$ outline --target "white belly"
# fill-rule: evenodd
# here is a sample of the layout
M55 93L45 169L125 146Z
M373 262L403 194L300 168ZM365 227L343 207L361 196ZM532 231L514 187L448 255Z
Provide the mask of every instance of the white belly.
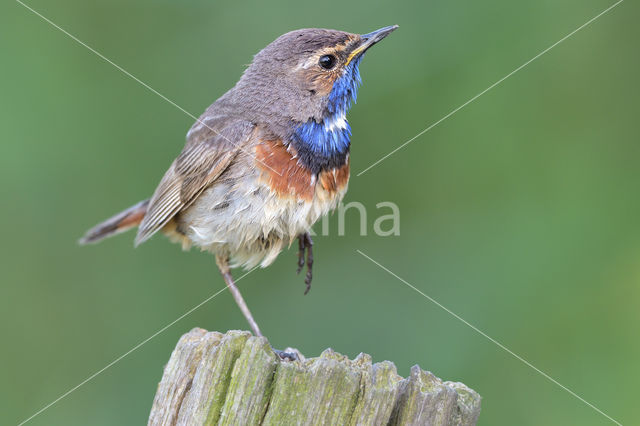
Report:
M313 199L309 201L299 201L291 197L283 198L278 196L265 185L253 179L242 179L231 184L222 182L206 190L200 195L195 203L180 215L178 226L191 243L213 253L230 255L232 266L242 266L249 268L261 263L262 268L272 263L285 245L290 245L299 234L307 232L318 219L336 207L346 193L346 186L339 194L330 194L317 184Z

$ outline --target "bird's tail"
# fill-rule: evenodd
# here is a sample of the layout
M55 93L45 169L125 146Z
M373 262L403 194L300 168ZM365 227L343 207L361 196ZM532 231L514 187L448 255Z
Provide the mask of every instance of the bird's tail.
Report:
M143 219L147 211L149 200L144 200L99 224L87 231L85 235L79 240L79 244L83 245L96 243L108 237L121 233L139 225Z

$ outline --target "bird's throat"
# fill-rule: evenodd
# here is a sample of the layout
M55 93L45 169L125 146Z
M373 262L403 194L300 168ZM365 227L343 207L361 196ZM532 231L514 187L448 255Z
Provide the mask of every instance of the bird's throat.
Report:
M346 115L352 104L356 100L357 90L361 82L359 71L359 57L348 65L343 74L335 82L327 100L326 115L321 121L311 119L296 126L292 138L293 145L296 150L301 161L315 173L341 166L346 163L350 145L351 129L346 119Z
M345 164L349 152L351 131L348 123L344 115L332 115L319 122L311 120L298 126L294 132L293 139L293 145L297 152L300 161L315 174L321 173L321 171L339 167Z

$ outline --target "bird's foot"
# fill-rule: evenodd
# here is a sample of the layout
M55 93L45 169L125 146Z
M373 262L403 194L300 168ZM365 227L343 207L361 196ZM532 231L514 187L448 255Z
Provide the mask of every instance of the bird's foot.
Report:
M297 353L292 351L288 352L286 351L274 349L272 348L274 353L278 356L281 360L296 361L300 359Z
M304 242L304 238L301 234L298 238L299 245L298 256L297 268L296 273L299 274L304 266L305 264L305 249L306 247Z
M313 242L309 233L305 233L298 236L299 243L298 260L298 264L297 273L300 273L306 262L307 267L307 271L305 276L305 280L306 288L304 294L306 295L309 291L311 287L312 278L313 254L312 245L313 247ZM305 251L306 253L306 260L305 257Z

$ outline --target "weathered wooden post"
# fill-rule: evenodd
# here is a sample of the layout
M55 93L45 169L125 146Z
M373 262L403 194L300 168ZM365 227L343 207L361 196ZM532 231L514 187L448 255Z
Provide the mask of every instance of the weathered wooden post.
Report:
M166 366L154 400L148 425L427 425L475 425L480 411L480 396L462 383L444 381L414 365L408 378L398 377L394 363L387 361L373 364L369 355L361 354L352 361L328 348L317 358L305 359L300 353L297 361L281 360L274 354L265 338L253 337L249 332L231 331L223 334L196 328L181 337Z

